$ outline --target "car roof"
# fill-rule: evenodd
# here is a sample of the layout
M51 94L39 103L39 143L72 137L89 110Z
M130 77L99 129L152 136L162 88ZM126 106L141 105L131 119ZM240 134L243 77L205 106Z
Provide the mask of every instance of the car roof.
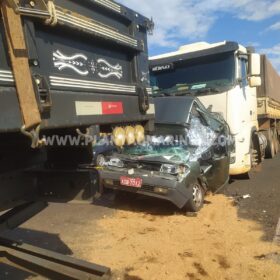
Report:
M154 98L155 110L155 124L175 124L180 125L184 124L189 123L190 119L190 115L194 102L198 103L200 107L201 106L196 97L192 96L170 96L166 97L158 97Z

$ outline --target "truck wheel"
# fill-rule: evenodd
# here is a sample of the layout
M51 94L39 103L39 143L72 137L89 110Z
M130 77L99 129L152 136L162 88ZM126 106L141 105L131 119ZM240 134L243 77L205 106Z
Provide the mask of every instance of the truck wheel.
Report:
M277 130L275 128L274 133L273 137L274 135L274 139L275 145L274 143L275 147L275 154L278 154L279 150L279 143Z
M253 139L254 135L253 134L251 138L250 149L250 154L251 168L253 168L257 166L259 162L258 157L258 151L254 148L256 148L256 144L255 146L254 141Z
M268 131L264 131L264 135L266 136L267 142L267 146L265 154L266 154L266 158L270 158L271 159L275 157L275 145L274 134L272 130L270 128Z
M192 192L192 196L187 203L185 208L187 212L197 212L202 208L204 204L204 200L205 192L201 185L197 182L191 185Z

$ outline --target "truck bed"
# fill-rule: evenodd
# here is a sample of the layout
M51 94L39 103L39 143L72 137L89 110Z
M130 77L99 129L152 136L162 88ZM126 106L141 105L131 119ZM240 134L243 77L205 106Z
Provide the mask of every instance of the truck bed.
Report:
M148 72L147 33L150 23L148 19L121 5L109 0L56 0L57 25L53 26L46 25L43 19L25 16L22 21L30 66L30 70L34 81L38 84L36 88L37 99L43 122L41 128L48 129L74 127L84 127L95 124L101 125L140 122L145 123L153 118L153 112L142 109L143 98L147 97L150 92ZM0 27L0 133L19 131L23 124L22 118L6 43L3 23L1 19ZM19 1L23 3L30 3L27 1Z

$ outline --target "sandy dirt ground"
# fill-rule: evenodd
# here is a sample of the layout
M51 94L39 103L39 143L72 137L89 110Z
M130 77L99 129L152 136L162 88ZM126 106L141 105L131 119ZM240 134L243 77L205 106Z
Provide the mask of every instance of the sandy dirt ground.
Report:
M167 202L135 196L116 197L110 192L92 204L52 204L45 210L23 225L19 229L6 233L7 236L33 245L107 266L111 268L114 280L181 280L185 279L196 280L212 279L217 280L256 280L261 279L280 280L280 246L272 243L280 215L280 156L274 160L266 161L261 170L254 173L250 180L237 180L226 187L222 194L214 196L207 196L205 205L201 212L196 216L185 215ZM0 258L0 280L46 279L4 262ZM250 194L247 199L235 199Z
M197 216L186 216L171 205L150 199L138 198L129 196L120 200L117 204L122 205L121 209L107 208L89 205L68 205L54 204L14 233L13 237L38 246L107 266L112 268L113 279L128 280L178 280L185 279L196 280L200 279L227 280L254 280L263 279L276 280L280 279L280 247L263 239L264 232L261 224L255 221L241 218L238 214L238 209L233 200L223 195L207 196L205 206ZM0 280L46 279L20 271L16 271L10 267L0 265Z
M99 240L98 244L94 244L92 252L81 252L81 255L89 260L104 264L113 268L114 279L137 280L168 279L172 280L189 279L228 279L280 279L280 247L268 242L261 241L262 231L256 223L238 219L237 210L233 205L233 201L222 195L217 196L208 196L207 204L197 217L188 217L181 214L165 215L146 214L122 210L117 212L112 216L101 219L97 224L100 229Z

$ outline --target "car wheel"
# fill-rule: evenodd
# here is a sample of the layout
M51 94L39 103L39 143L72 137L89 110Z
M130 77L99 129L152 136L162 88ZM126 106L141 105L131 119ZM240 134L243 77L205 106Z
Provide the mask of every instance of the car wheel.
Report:
M205 192L201 185L198 182L191 185L192 195L186 205L186 211L189 212L197 212L202 208L204 204L204 200Z

